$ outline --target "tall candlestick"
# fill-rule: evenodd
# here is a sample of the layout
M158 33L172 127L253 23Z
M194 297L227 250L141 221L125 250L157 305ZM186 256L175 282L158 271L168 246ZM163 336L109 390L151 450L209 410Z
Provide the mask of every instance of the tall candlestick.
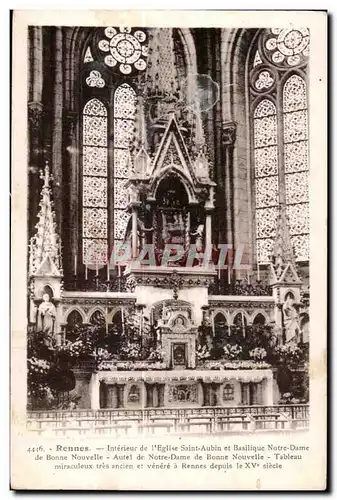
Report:
M243 312L241 312L242 319L243 333L244 338L245 336L245 325L244 316Z
M121 311L122 323L122 330L123 336L125 332L124 317L124 310L122 307Z
M257 280L260 281L260 270L259 263L257 263Z
M74 257L74 275L77 276L77 255L75 252Z

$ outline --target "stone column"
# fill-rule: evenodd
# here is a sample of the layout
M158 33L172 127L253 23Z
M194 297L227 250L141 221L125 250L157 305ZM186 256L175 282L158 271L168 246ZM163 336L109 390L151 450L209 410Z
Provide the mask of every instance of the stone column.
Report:
M41 145L41 135L44 112L43 105L39 102L32 102L28 103L29 140L28 143L29 152L28 150L29 166L29 205L28 207L30 215L29 220L29 236L32 236L34 232L36 223L37 222L36 218L39 206L40 182L39 168L43 166L43 158L40 152L42 148Z
M224 198L223 198L223 193L218 193L218 207L226 213L226 217L220 218L219 223L220 237L221 243L232 244L234 243L234 208L233 191L232 187L233 181L232 173L234 144L236 139L236 125L232 122L223 123L222 132L222 143L224 163L224 175L225 179L224 186Z
M205 246L205 251L206 255L210 258L211 257L212 241L212 220L211 216L212 212L211 210L206 210L206 225Z
M63 143L63 158L65 163L64 176L65 184L69 185L68 199L64 200L64 208L66 215L65 219L64 234L65 239L63 244L67 253L70 257L64 261L64 270L72 277L75 273L75 255L77 255L77 275L82 273L84 278L84 266L81 266L82 260L80 253L81 241L79 223L79 192L80 188L79 181L80 176L79 169L80 158L79 139L79 117L76 112L68 111L64 118Z
M202 382L203 396L203 405L201 406L209 406L211 405L210 398L210 384L208 383Z
M158 406L161 407L165 406L165 384L158 384Z
M136 258L137 256L137 227L138 223L137 216L137 206L133 204L132 209L132 258Z
M221 394L220 389L222 384L220 383L213 383L213 390L214 398L213 402L212 402L214 406L221 406Z
M117 408L118 406L118 389L116 384L108 384L107 386L107 390L106 407L109 408Z
M146 407L152 407L154 406L153 401L153 399L154 385L152 384L145 383L146 395Z
M62 190L64 190L63 179L63 170L62 166L63 162L62 155L62 135L63 93L63 36L61 27L55 27L55 49L54 53L55 57L54 61L55 67L55 76L53 92L54 101L53 106L52 141L52 172L54 176L54 196L56 221L59 234L62 234L63 205L62 202Z
M158 388L158 384L154 384L153 387L153 395L152 393L153 401L153 407L158 407L159 405L159 397Z
M98 373L92 373L89 386L90 393L91 409L96 410L100 409L100 383Z
M250 403L250 388L249 383L247 383L241 382L241 404L244 405L249 405Z
M267 378L263 379L262 383L263 393L263 404L267 406L272 406L273 404L273 378L271 377L272 378Z
M124 396L125 384L118 384L117 387L117 392L118 408L124 408Z

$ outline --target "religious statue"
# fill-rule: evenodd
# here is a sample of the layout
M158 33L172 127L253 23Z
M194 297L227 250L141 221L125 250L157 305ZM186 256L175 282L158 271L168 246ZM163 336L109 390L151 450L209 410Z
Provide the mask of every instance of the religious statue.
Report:
M176 332L181 332L185 331L186 328L184 322L183 318L180 316L178 316L174 322L172 326L172 329Z
M203 224L199 224L195 232L190 232L191 236L195 236L196 237L195 240L196 250L197 252L201 252L203 248L203 236L204 226Z
M54 305L50 300L50 297L48 293L45 293L42 298L43 300L38 309L37 326L37 330L42 332L48 336L52 336L54 333L54 327L56 315L56 309Z
M288 293L285 298L285 301L282 307L283 312L283 316L285 331L286 343L295 342L297 343L299 332L299 318L298 313L294 305L294 298L292 294Z

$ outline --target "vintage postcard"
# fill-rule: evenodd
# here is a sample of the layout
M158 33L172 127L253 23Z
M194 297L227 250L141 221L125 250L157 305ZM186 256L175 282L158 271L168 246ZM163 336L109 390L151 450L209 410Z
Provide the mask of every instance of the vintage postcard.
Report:
M12 185L11 485L12 489L157 490L324 490L326 486L326 402L327 116L327 13L308 11L45 11L14 11L13 34Z

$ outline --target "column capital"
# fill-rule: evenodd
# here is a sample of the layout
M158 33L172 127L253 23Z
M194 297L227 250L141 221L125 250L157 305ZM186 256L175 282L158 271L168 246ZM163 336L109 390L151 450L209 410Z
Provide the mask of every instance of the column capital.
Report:
M28 103L28 119L31 126L35 129L39 129L41 126L44 113L44 107L42 103L33 101Z
M222 124L222 142L224 146L233 146L235 142L236 138L236 129L237 127L235 122L227 122Z

